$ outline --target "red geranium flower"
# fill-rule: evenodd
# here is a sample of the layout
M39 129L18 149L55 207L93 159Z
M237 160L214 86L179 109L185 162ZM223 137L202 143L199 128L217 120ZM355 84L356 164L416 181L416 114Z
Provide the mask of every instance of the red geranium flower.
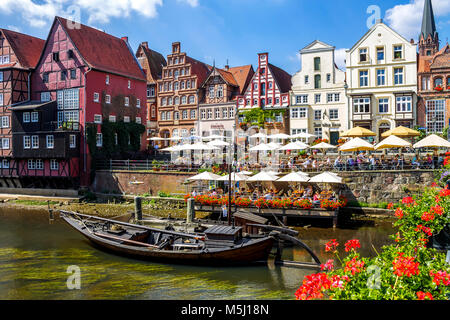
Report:
M432 207L431 206L431 211L435 214L440 215L438 216L442 216L442 215L444 211L444 210L441 206L437 205Z
M437 187L438 187L437 183L435 182L434 181L431 185L431 187L434 187L432 188Z
M414 257L404 257L404 253L400 253L398 257L393 261L393 264L394 274L400 277L403 276L411 277L411 276L420 274L419 273L419 264L418 262L414 262Z
M400 219L402 219L404 215L404 213L402 209L401 208L397 208L395 212L395 216Z
M429 222L429 221L433 221L435 217L434 213L432 212L424 212L422 215L421 219L424 221Z
M441 283L446 286L449 286L450 284L450 274L445 271L440 271L436 272L433 270L434 271L430 271L430 276L433 277L433 281L436 285L437 286L441 285Z
M346 272L350 271L352 274L353 275L354 275L363 271L365 262L361 260L356 260L356 258L353 258L353 259L347 262L345 267L344 270Z
M428 292L426 293L425 293L421 291L420 291L416 293L418 298L418 300L424 300L428 299L429 300L433 300L433 298L432 294Z
M402 203L406 205L409 205L414 203L414 199L411 197L405 197L404 199L403 197Z
M325 246L325 251L328 252L332 251L336 251L336 250L339 245L338 241L337 243L336 240L337 239L332 239L332 240L328 242Z
M440 192L440 197L443 197L450 196L450 190L446 189L442 189Z
M355 239L354 240L350 240L346 243L345 244L345 251L348 252L353 249L354 250L358 249L356 248L361 248L359 240Z
M326 270L330 271L334 270L334 261L333 259L329 259L326 263L321 265L321 271Z
M393 209L394 205L393 203L389 203L387 207L388 211L389 210Z

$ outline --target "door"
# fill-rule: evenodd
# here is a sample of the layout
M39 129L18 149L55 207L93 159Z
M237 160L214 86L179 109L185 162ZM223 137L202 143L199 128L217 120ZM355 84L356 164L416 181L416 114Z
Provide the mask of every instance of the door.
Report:
M335 131L337 132L330 132L330 144L334 145L338 145L339 136L339 132Z

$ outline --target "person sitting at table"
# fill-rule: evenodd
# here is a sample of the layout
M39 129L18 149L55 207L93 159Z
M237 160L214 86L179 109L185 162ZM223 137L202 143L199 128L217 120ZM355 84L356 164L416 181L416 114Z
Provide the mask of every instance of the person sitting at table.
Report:
M416 154L413 158L411 163L412 167L416 166L417 168L415 169L419 169L420 167L420 162L419 162Z
M316 192L313 197L313 204L318 205L320 205L321 200L320 196L318 192Z
M372 155L370 155L369 158L369 166L370 170L374 170L376 167L376 158Z
M342 163L341 156L339 156L335 159L334 163L334 167L339 170L341 169L342 165Z
M303 195L303 198L311 198L313 195L313 189L311 185L309 185L305 191Z
M347 161L347 163L350 169L352 170L355 164L355 162L353 158L352 159L352 155L350 155Z

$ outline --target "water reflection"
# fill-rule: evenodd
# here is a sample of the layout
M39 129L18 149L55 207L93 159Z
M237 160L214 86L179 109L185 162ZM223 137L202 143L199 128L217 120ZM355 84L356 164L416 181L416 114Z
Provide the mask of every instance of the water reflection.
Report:
M293 299L295 292L305 275L310 274L313 270L269 266L237 268L213 268L189 266L169 265L138 261L109 254L92 247L89 242L58 219L49 224L47 211L26 210L13 210L0 207L0 299L230 299ZM347 240L357 238L362 242L362 254L366 256L374 254L371 243L378 249L389 242L388 235L394 233L390 223L384 223L376 226L364 225L354 225L344 229L298 228L301 238L324 261L332 256L324 251L324 245L331 239L336 239L342 244ZM66 286L67 274L67 266L76 265L81 268L81 290L68 290ZM311 257L303 250L288 248L283 253L283 259L312 262Z

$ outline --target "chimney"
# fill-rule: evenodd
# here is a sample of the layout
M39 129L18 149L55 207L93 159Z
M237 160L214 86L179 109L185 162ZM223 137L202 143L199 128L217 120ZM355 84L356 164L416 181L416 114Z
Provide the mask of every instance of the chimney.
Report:
M411 39L410 42L411 44L415 44L415 43L414 39Z
M128 37L126 36L121 38L121 39L127 43L128 43Z
M229 62L227 58L227 62L225 66L225 70L228 71L229 69Z
M147 49L148 49L148 42L142 42L142 44L141 45Z

